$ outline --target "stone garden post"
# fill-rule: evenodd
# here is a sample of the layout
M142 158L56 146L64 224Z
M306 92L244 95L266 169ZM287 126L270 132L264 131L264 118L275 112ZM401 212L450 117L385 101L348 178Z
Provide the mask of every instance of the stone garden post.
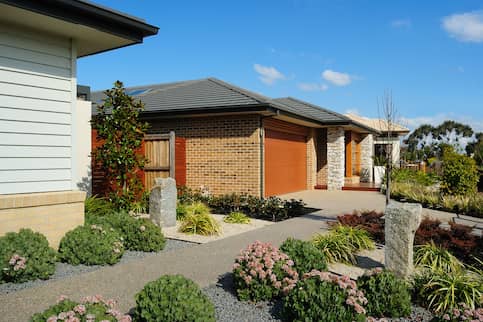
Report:
M160 227L171 227L176 225L176 214L177 192L175 179L171 178L155 178L155 185L151 190L149 202L149 210L150 218L154 223Z

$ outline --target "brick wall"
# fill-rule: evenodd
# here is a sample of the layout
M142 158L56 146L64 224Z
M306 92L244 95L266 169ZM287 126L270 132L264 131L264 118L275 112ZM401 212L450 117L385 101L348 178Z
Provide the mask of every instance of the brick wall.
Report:
M186 138L186 165L187 169L186 180L186 185L191 188L206 187L211 193L220 194L233 192L260 195L260 117L256 115L249 115L245 116L229 116L189 118L156 121L151 124L150 133L167 133L174 130L177 136Z

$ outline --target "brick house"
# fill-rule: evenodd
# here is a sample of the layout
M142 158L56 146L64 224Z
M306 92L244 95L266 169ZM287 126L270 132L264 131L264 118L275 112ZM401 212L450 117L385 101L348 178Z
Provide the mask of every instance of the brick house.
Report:
M338 113L292 98L271 99L214 78L128 88L127 93L140 99L146 106L141 117L150 123L150 133L162 134L174 131L175 135L186 139L186 186L193 188L205 187L214 194L235 192L264 196L276 195L318 187L333 190L341 190L345 182L372 181L373 136L377 131ZM93 92L92 96L93 106L102 102L103 92Z

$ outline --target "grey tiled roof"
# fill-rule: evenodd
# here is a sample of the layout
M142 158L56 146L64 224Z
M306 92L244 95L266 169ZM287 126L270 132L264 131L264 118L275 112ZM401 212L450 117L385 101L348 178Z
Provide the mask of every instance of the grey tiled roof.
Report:
M321 122L346 123L350 123L350 119L343 115L303 101L291 97L279 98L273 99L273 101L286 107L287 112L289 112L313 119Z

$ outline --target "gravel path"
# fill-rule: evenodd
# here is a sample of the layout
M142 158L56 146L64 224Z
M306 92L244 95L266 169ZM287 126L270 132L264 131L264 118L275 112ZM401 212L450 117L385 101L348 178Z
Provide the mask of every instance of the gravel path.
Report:
M241 322L254 322L283 321L281 317L282 301L278 300L271 302L252 303L243 301L238 301L233 288L231 274L225 274L216 285L212 285L203 289L203 291L211 300L215 306L216 322L230 322L234 321ZM429 322L432 318L432 314L420 307L414 306L410 317L404 318L387 319L391 322L407 322L411 321L424 322Z
M36 280L23 283L8 283L0 284L0 294L6 294L18 291L24 289L38 286L56 280L97 270L105 267L101 265L94 265L90 266L84 265L79 265L75 266L65 263L57 262L55 273L51 276L49 280ZM114 265L121 265L128 262L157 254L156 252L126 251L125 251L119 263ZM165 247L161 252L165 252L192 246L198 244L189 242L170 239L166 239L166 243Z

